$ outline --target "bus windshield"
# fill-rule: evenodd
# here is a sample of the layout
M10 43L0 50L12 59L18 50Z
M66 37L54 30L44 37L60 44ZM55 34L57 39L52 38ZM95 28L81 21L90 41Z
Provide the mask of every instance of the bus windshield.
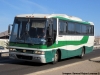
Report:
M10 41L13 42L26 43L41 44L44 42L40 40L46 39L45 38L45 33L46 19L30 19L20 18L16 18L14 22L14 23L11 36Z

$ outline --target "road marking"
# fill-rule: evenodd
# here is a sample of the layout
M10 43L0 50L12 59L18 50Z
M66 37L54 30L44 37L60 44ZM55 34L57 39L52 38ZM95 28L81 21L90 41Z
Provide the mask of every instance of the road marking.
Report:
M61 69L66 68L70 66L72 66L83 63L89 60L83 60L85 61L78 62L71 64L66 65L59 67L54 68L41 71L28 74L24 74L27 75L37 75L49 72Z

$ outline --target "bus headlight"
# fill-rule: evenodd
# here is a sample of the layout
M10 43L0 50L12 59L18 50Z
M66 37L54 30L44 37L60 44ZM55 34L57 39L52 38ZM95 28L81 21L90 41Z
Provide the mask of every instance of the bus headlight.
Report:
M15 52L16 50L17 49L10 48L9 51L11 52Z
M45 54L45 52L43 51L34 51L34 54Z

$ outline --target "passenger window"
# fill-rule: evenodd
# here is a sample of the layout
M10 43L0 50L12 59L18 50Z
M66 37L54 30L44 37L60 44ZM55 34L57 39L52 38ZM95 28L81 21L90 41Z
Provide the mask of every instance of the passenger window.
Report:
M88 30L87 31L87 26L86 25L82 25L82 34L87 34Z
M90 25L88 28L89 34L92 34L92 27Z
M60 33L64 33L64 26L63 21L60 20L59 23L59 28L60 26L59 30L60 28Z
M67 33L68 31L68 23L66 22L64 22L64 33Z
M92 26L92 34L94 34L94 26Z
M68 26L68 34L75 34L75 27L74 23L70 23L69 21Z
M75 23L75 28L76 34L81 34L81 25L77 23L76 25Z

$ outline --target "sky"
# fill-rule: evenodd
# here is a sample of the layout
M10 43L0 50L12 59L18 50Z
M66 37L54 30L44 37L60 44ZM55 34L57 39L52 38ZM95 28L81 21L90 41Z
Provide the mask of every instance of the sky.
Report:
M1 25L0 30L0 32L6 31L8 29L8 25L11 24L13 24L14 18L16 15L23 14L36 14L34 13L43 14L64 14L72 16L75 16L80 18L85 21L90 21L94 23L95 27L95 34L96 36L100 36L100 32L99 34L100 30L100 0L0 0L0 27Z

